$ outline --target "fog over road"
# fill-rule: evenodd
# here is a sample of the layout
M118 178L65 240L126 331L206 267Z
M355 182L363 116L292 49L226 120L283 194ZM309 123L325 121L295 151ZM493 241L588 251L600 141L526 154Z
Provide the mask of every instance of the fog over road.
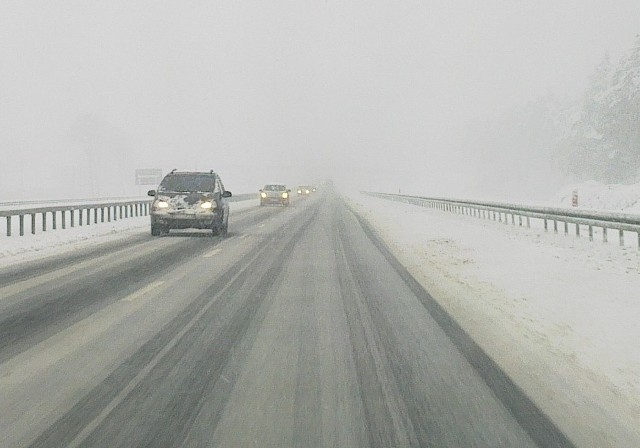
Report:
M290 207L255 207L232 215L227 240L189 231L158 238L143 234L94 249L0 270L0 433L5 447L117 447L201 447L205 446L238 447L401 447L405 446L492 447L572 446L492 364L477 365L483 359L454 327L440 327L447 319L433 318L426 303L429 299L383 251L370 231L338 196L327 190L312 198L295 200Z

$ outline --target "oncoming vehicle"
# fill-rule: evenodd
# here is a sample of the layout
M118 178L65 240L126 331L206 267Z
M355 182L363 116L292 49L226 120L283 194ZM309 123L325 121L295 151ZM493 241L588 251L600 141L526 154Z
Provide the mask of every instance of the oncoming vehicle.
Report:
M290 205L290 191L285 184L267 184L260 191L260 205L263 206L269 204L276 204L286 206Z
M312 187L310 186L305 185L301 186L298 186L297 193L298 196L302 196L305 197L310 195L312 191Z
M184 229L188 228L205 229L210 229L214 235L226 236L228 227L228 218L229 208L226 198L231 197L232 193L226 190L218 174L212 170L208 172L179 172L174 170L163 178L157 190L149 190L148 195L155 198L151 206L151 235L157 236L167 233L172 229Z

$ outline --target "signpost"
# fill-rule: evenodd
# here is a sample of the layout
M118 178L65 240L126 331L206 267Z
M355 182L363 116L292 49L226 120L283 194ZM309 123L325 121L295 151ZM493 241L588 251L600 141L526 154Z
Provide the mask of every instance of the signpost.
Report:
M157 186L161 182L163 174L161 169L136 169L135 172L135 184L140 186L147 185L152 185Z
M163 176L162 169L135 169L135 183L138 187L138 192L139 196L146 195L143 186L149 186L151 185L155 187L158 186L161 181Z

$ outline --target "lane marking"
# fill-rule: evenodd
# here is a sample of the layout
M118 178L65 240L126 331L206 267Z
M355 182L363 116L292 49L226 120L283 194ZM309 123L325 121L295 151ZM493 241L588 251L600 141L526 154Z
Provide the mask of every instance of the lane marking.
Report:
M146 242L141 247L133 246L138 249L137 253L132 247L127 247L102 255L98 255L94 258L87 259L73 264L69 266L57 269L1 287L0 288L0 301L11 296L19 294L33 288L38 287L68 275L84 269L103 268L110 265L115 265L116 263L134 259L147 255L155 251L160 250L157 245L150 245ZM164 243L163 246L167 245L170 247L178 243Z
M222 251L222 249L220 248L216 248L212 250L204 255L203 254L203 258L209 258L214 256Z
M98 415L81 430L67 446L67 448L78 448L89 436L108 416L120 403L122 403L138 384L142 382L145 378L160 362L164 356L172 350L182 338L217 301L222 296L230 289L233 284L258 258L270 246L266 244L263 247L259 248L255 254L241 270L235 274L223 288L180 330L155 356L150 362L141 369L138 373Z
M156 281L122 299L122 301L131 302L143 296L153 290L159 287L165 283L164 281Z

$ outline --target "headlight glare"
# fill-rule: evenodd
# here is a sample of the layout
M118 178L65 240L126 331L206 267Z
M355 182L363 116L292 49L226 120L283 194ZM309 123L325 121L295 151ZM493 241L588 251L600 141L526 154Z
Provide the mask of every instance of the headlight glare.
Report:
M211 209L213 208L213 204L211 201L208 201L201 203L200 207L206 210Z
M264 192L262 192L261 195L262 198L266 198L267 196L268 195Z
M288 194L289 193L286 192L282 193L282 198L286 199L287 197L288 199Z
M169 206L168 202L161 200L156 203L156 207L161 209L168 208Z

